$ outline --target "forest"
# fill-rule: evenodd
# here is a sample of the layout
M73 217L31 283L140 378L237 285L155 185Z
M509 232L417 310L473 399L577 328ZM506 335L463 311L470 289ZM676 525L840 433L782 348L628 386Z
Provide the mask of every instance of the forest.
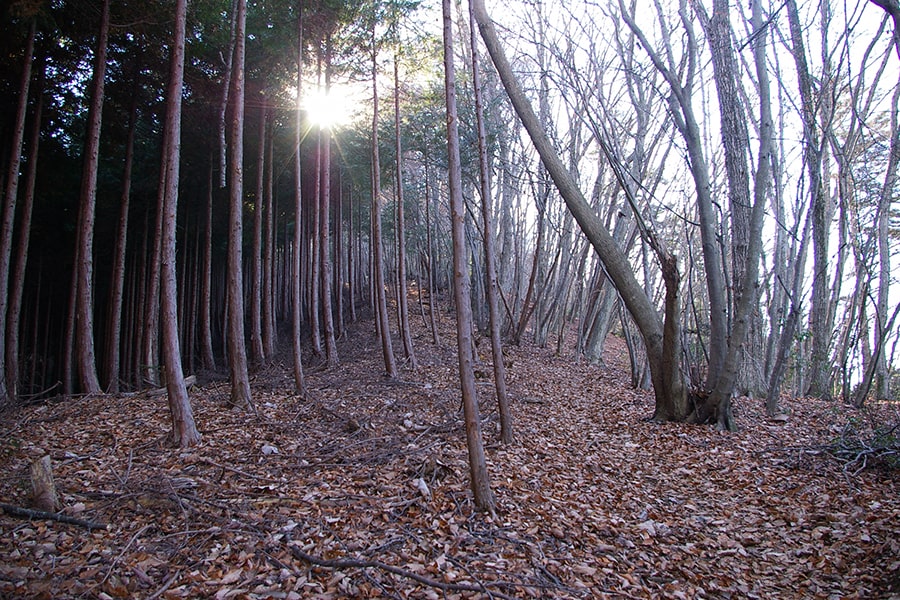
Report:
M428 1L424 0L0 0L0 596L44 598L519 598L900 597L900 210L900 3L896 0L750 0Z

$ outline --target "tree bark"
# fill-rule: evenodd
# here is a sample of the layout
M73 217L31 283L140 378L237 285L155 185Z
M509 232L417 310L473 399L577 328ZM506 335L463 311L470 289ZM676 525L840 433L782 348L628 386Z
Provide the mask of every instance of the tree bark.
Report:
M498 299L498 281L494 243L493 222L491 211L491 192L490 169L487 156L487 146L479 56L472 2L469 10L473 87L475 102L475 110L478 138L478 148L480 179L480 189L482 200L483 240L486 268L485 288L489 310L489 320L494 380L500 420L500 438L502 443L510 445L513 441L513 430L506 381L506 376L501 337L501 318Z
M112 280L110 285L106 353L106 367L107 389L109 393L118 394L120 384L120 371L122 311L127 243L128 220L130 203L139 82L140 68L138 64L134 71L134 83L132 91L132 101L129 113L129 127L126 142L119 216L115 246L113 253Z
M100 138L109 27L110 0L103 1L91 87L91 99L89 108L77 230L78 238L77 292L75 330L76 363L82 392L88 394L98 394L101 390L97 373L94 345L93 264L93 248Z
M176 0L175 11L175 31L171 54L171 68L167 94L167 103L164 136L168 140L160 182L164 187L160 209L162 214L161 279L161 303L160 307L163 357L166 370L166 384L168 395L168 403L172 420L172 442L178 447L187 447L199 443L200 435L196 427L184 379L182 364L177 314L176 257L176 227L180 164L181 113L183 90L183 76L185 53L185 39L187 0Z
M7 388L6 360L4 354L6 347L7 312L9 307L9 282L12 246L13 228L15 218L23 140L24 136L36 32L36 21L32 18L24 53L20 80L10 156L2 207L0 209L2 216L0 223L0 405L10 398L14 398L15 391Z
M39 69L36 93L37 98L33 116L25 184L19 224L19 234L15 261L10 274L9 287L9 304L6 316L5 363L6 387L9 400L15 400L19 393L19 348L20 320L25 281L25 273L28 259L38 160L43 113L43 102L44 64L42 59ZM34 377L28 379L34 385ZM0 404L3 398L0 394Z
M212 218L214 189L213 184L213 163L210 157L205 214L200 299L200 313L201 363L205 369L215 370L216 366L212 343L212 317L211 313L212 293Z
M244 115L246 0L237 0L236 32L232 97L233 110L230 130L232 150L231 161L229 168L229 220L226 288L228 319L227 328L228 334L227 343L231 385L231 402L234 407L245 408L251 405L251 401L244 327L244 314L242 260L243 218L243 139Z
M332 265L330 255L330 210L332 190L331 179L331 127L320 128L319 149L321 156L321 194L319 198L319 255L320 295L326 362L329 367L335 366L339 363L335 335L332 294ZM327 35L325 41L325 97L330 93L331 83L331 36Z
M386 294L383 268L381 213L381 184L378 130L377 45L375 34L375 27L373 22L371 35L372 47L373 118L372 125L372 192L371 225L372 232L371 249L375 309L378 333L380 338L386 373L389 378L393 379L399 376L392 346L386 300Z
M233 73L233 62L236 34L237 0L231 0L229 42L223 60L223 68L221 97L218 113L217 129L219 146L219 173L218 188L225 188L227 184L227 143L226 139L227 123L227 110L231 93L231 80Z
M467 264L465 258L465 210L462 195L461 171L453 48L452 21L450 11L450 0L443 0L443 26L445 93L447 111L448 169L451 216L451 233L453 246L454 298L457 315L457 348L469 462L470 484L473 493L475 506L479 509L493 514L495 509L482 441L479 409L473 369L472 316Z
M792 52L796 65L801 101L801 114L803 129L804 162L808 173L812 212L813 268L812 301L809 326L812 338L812 348L809 367L810 383L806 393L813 396L828 398L832 396L832 371L829 356L832 332L828 326L829 299L829 258L828 243L830 223L828 206L829 202L822 179L822 149L816 117L817 112L812 77L808 67L802 29L795 0L787 0L786 5L791 34Z
M299 103L302 99L303 41L303 2L299 0L296 5L298 23L297 28L297 96L298 106L294 131L294 232L291 256L291 308L293 371L295 393L303 396L307 393L302 363L302 302L301 269L302 261L300 249L302 244L302 161L301 157L302 119Z
M403 161L402 150L399 87L399 52L395 49L394 60L394 110L397 198L397 232L398 254L397 260L398 272L398 312L401 336L403 343L405 357L412 369L418 369L409 325L406 256L406 236L405 219Z
M893 93L890 119L891 133L888 162L879 196L877 230L879 266L878 293L878 328L876 332L876 344L880 350L876 370L876 386L875 393L877 399L891 399L890 376L886 358L885 339L888 335L887 318L890 302L889 292L891 281L890 224L892 202L892 190L896 189L896 185L900 168L900 122L898 122L898 105L900 98L900 85ZM897 29L900 25L900 8L895 19L895 35L899 35ZM896 42L900 49L900 40Z
M262 248L263 242L263 215L265 176L265 168L267 107L264 99L260 111L258 129L258 144L256 193L253 214L253 235L251 255L252 267L250 307L250 354L253 361L258 364L263 364L267 358L263 344L262 321L262 296L263 274Z
M274 235L275 225L274 170L274 132L270 122L266 158L266 180L264 198L265 231L263 257L262 322L263 348L267 357L274 357L276 349L275 306L275 239Z

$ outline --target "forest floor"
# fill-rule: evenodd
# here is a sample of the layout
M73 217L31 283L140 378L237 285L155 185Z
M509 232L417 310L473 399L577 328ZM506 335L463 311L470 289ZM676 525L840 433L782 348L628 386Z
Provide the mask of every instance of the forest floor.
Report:
M470 492L451 318L443 313L443 340L436 346L416 318L417 371L404 366L399 382L386 380L371 322L351 326L339 344L340 366L308 370L309 399L292 395L289 371L282 363L259 371L252 382L256 413L228 410L228 383L209 381L190 393L203 442L185 451L165 445L169 419L165 397L145 394L66 399L9 410L0 416L0 503L29 506L29 463L49 453L66 515L109 526L92 530L76 525L0 514L0 598L528 598L900 598L900 478L896 470L841 461L823 450L844 435L849 422L862 432L874 422L898 422L900 405L881 405L861 413L832 402L784 399L787 422L767 421L759 400L737 399L735 412L740 432L724 434L711 427L647 422L653 408L652 393L630 389L624 344L613 338L603 367L526 344L507 349L516 442L500 446L488 351L479 381L486 451L497 507L496 518L474 511Z

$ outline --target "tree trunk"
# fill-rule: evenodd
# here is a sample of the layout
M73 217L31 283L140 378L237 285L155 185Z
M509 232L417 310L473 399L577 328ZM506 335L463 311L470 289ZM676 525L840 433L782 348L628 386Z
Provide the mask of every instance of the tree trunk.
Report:
M6 320L5 361L6 389L9 400L15 400L19 393L19 349L20 319L23 300L26 267L28 258L38 159L43 110L43 102L44 64L42 59L39 69L36 93L37 98L33 116L26 176L26 181L21 208L16 256L9 282L9 304ZM37 353L36 345L33 345L33 354ZM29 382L34 385L34 378L30 377ZM4 400L0 394L0 403Z
M329 367L336 366L339 361L336 344L333 312L332 287L332 265L330 255L330 208L332 191L331 178L331 127L320 128L319 148L321 159L321 194L319 198L319 257L320 293L326 362ZM329 95L331 84L331 37L327 34L325 42L326 46L325 59L325 95Z
M454 297L457 314L457 347L468 452L471 488L473 492L475 507L493 514L495 511L481 435L480 415L473 368L472 318L467 265L465 259L465 211L462 195L462 186L453 50L452 21L450 13L450 0L443 0L443 26L445 89L447 112L448 160L454 276Z
M97 373L94 347L93 292L93 247L100 137L109 26L109 16L110 0L104 0L103 5L91 86L91 99L89 108L77 230L78 243L77 286L75 332L76 362L82 393L95 394L101 391Z
M231 385L231 402L234 407L245 408L251 405L251 400L244 329L244 314L242 260L243 218L243 146L245 74L244 70L246 13L246 0L237 0L235 55L233 66L233 111L230 133L232 152L229 168L229 220L226 286L228 321L228 332L227 343Z
M275 262L274 258L275 242L274 234L275 220L274 175L274 132L270 123L266 156L266 179L263 204L265 219L265 232L263 256L262 309L262 331L264 352L267 357L274 357L276 348L275 309Z
M494 245L493 222L491 211L491 193L490 168L488 162L479 56L472 3L469 3L469 11L473 85L478 138L478 147L483 228L483 239L486 268L485 288L488 302L491 345L495 387L498 403L498 411L500 419L500 437L503 444L511 444L513 440L513 429L506 383L506 376L501 337L501 321L498 298L498 280Z
M257 364L265 363L266 355L263 344L262 321L262 293L263 271L262 253L263 237L263 211L265 179L265 166L267 110L264 99L260 111L258 127L258 148L255 199L253 206L253 233L251 255L250 310L249 318L250 326L250 352L251 360Z
M631 268L627 258L604 227L557 155L526 98L520 89L499 42L495 29L485 9L483 0L473 0L475 17L486 45L516 112L522 122L567 206L596 251L639 329L644 340L656 398L655 418L661 420L683 420L690 412L680 364L680 317L678 290L680 279L675 258L671 256L664 256L661 265L666 283L665 325L660 321L655 307L645 293Z
M36 31L35 19L32 19L24 53L12 139L3 203L0 209L2 216L0 223L0 405L10 398L15 398L15 390L7 390L6 360L4 356L6 345L7 314L9 299L9 282L12 246L13 228L15 217L22 149L23 144Z
M210 161L206 203L203 248L203 259L201 279L200 302L200 314L201 362L204 369L211 370L216 369L212 343L212 317L211 313L212 291L212 235L213 185L213 164L211 159Z
M134 84L132 92L132 101L129 113L129 127L126 142L120 209L115 246L113 253L112 280L110 284L106 354L106 367L107 389L109 393L118 394L120 384L120 370L122 311L127 243L128 220L131 192L132 175L140 69L138 64L134 71Z
M168 403L172 419L172 442L179 447L187 447L199 443L200 435L195 424L183 374L177 313L176 260L176 227L180 164L181 110L183 91L183 76L185 53L185 39L187 0L176 0L175 13L175 33L171 53L171 69L167 93L167 103L164 136L169 141L163 145L167 151L163 158L163 169L160 177L164 190L161 196L163 201L159 209L163 216L161 256L161 318L163 359L166 369L166 384L168 395Z
M218 117L217 128L219 147L219 173L218 188L225 188L227 184L227 144L226 140L227 122L227 109L231 92L231 80L233 73L233 61L236 36L237 0L231 0L229 43L224 54L223 77L220 104L218 108Z
M885 341L889 331L886 325L890 302L889 291L891 280L890 226L892 197L891 190L895 190L900 166L900 122L898 122L898 99L900 99L900 86L897 86L893 94L890 118L891 134L888 163L879 196L877 230L879 268L878 291L878 327L876 331L876 344L880 349L876 371L876 399L891 399L890 377L886 356ZM900 7L895 14L895 36L900 35L897 30L900 25ZM896 43L900 53L900 39Z
M397 263L398 267L398 311L401 335L406 359L413 369L418 369L409 325L406 259L406 239L403 172L399 87L399 54L395 49L394 62L394 110L397 196L397 229L398 251Z
M294 136L294 231L291 259L291 305L293 370L295 392L305 397L307 393L302 363L302 303L301 268L302 262L300 249L302 242L302 176L301 143L303 134L301 112L297 109ZM297 1L298 20L297 37L297 99L299 104L302 98L303 42L303 1Z
M321 275L320 271L321 257L320 241L322 224L321 209L322 177L322 131L319 127L315 133L315 150L313 174L314 180L312 199L308 206L308 213L310 217L308 223L309 229L308 234L309 238L307 247L311 249L307 256L308 262L307 276L309 329L312 349L315 356L319 357L323 355L321 328L321 309L320 304L321 294Z
M816 116L817 111L812 78L808 67L802 29L795 0L787 0L786 5L791 34L792 52L796 65L801 101L801 114L803 129L804 162L808 172L812 211L813 269L812 303L810 313L810 331L812 338L812 351L809 364L810 382L807 394L828 399L832 396L832 377L829 353L832 331L828 328L829 264L828 242L830 223L828 206L829 202L822 179L822 151Z
M373 287L377 330L380 338L387 377L394 379L398 376L398 372L392 346L386 300L386 294L383 267L382 232L381 221L381 185L378 131L377 47L374 24L372 34L372 75L373 97L372 146L372 193L371 226L372 230L371 243L371 255L373 263Z

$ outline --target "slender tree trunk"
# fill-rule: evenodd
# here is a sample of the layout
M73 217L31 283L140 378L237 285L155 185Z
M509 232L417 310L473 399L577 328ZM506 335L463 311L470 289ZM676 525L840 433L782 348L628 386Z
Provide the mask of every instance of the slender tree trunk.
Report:
M242 264L243 216L243 139L244 117L245 54L246 0L237 0L235 53L233 67L233 111L230 132L232 151L228 185L230 194L226 291L228 318L227 337L228 359L231 383L231 402L235 407L245 408L251 405L251 400L244 329L244 310Z
M270 119L268 141L266 153L266 179L264 195L265 235L263 255L262 323L263 348L267 357L274 357L276 348L275 309L275 276L275 261L274 257L275 245L274 233L275 219L274 174L274 132L272 128Z
M295 392L303 396L307 393L302 363L302 303L301 268L302 262L300 249L302 244L302 176L301 144L302 138L302 123L301 112L298 108L296 112L296 120L294 132L294 217L294 232L291 259L291 304L293 371ZM297 5L298 20L297 39L297 96L298 104L302 99L303 39L303 2L298 0Z
M262 298L263 264L262 260L264 199L265 187L265 165L267 108L264 102L260 109L260 115L258 129L258 149L256 193L253 215L252 272L250 304L250 354L253 361L258 364L264 363L266 359L265 350L263 344L262 321Z
M343 204L344 192L343 171L339 168L336 174L338 191L334 198L333 237L333 247L332 254L334 262L333 267L333 295L335 303L336 320L335 327L335 336L339 338L343 337L345 331L344 314L344 244L343 221Z
M500 437L503 444L511 444L513 440L513 429L506 383L506 376L501 337L501 321L498 298L498 280L494 245L493 222L491 211L491 192L490 169L487 156L487 144L484 117L483 98L476 29L472 5L470 2L469 11L473 85L478 136L478 146L484 247L486 267L485 289L488 301L490 333L495 389L497 397L500 420Z
M7 317L9 298L9 283L13 230L18 192L19 174L24 136L36 32L36 24L32 18L24 53L12 139L10 150L10 156L2 207L2 221L0 221L0 404L15 397L15 390L7 388L6 360L4 355L6 351Z
M132 94L132 102L129 114L129 127L126 143L119 216L115 246L113 254L112 280L110 285L106 353L106 365L107 389L109 393L118 394L120 384L120 370L122 311L127 243L128 220L131 192L132 173L140 70L139 65L134 74L135 79Z
M6 324L6 344L5 365L8 397L13 401L19 396L19 346L20 322L30 238L42 120L43 109L44 59L40 63L36 88L36 101L29 144L29 151L23 199L20 218L16 257L9 280L10 293ZM37 354L36 344L31 353ZM29 381L34 386L33 376Z
M470 482L476 508L493 514L495 509L482 441L479 409L473 369L472 316L465 253L465 211L462 195L462 186L453 49L452 21L450 13L450 0L443 0L443 27L445 88L447 112L448 163L454 270L454 297L457 314L457 345L470 474Z
M320 268L321 260L320 235L322 224L321 210L322 176L322 131L320 127L315 133L314 182L312 199L308 207L309 218L308 245L310 251L308 255L307 284L308 313L310 325L310 339L313 353L318 357L323 355L321 323L321 277Z
M389 320L388 316L383 268L383 252L381 218L381 183L378 129L379 114L378 109L377 68L377 46L374 25L371 34L372 49L373 120L372 125L372 203L371 226L372 230L371 243L371 255L373 263L373 283L377 330L380 338L386 373L389 378L393 379L399 376L392 346Z
M331 129L328 127L320 129L319 150L321 154L321 195L319 199L319 255L320 293L326 362L331 368L339 363L335 336L332 295L332 266L329 253L330 247L330 208L332 191L331 180ZM325 92L327 97L331 87L331 39L330 35L326 37L325 72Z
M359 268L355 250L357 246L355 242L354 217L355 213L353 199L353 189L351 186L349 200L349 225L347 249L347 276L350 316L351 321L355 323L357 320L356 303L357 299L357 277L356 273Z
M206 203L203 248L203 259L201 279L200 304L200 314L201 360L203 368L215 371L216 367L212 343L212 317L211 313L212 293L212 225L213 196L214 192L213 183L213 164L211 159L210 161Z
M394 64L394 103L395 145L397 180L397 225L398 255L397 259L398 271L398 306L400 329L406 359L414 370L418 368L413 345L409 322L406 258L406 239L403 173L403 162L401 136L400 101L399 96L399 58L398 53L395 49Z
M162 213L156 210L150 254L147 259L147 287L144 302L146 306L144 323L142 365L144 383L156 388L161 384L159 355L160 281ZM162 155L166 156L168 140L164 138L162 142L163 150ZM158 207L162 203L161 199L157 203ZM161 182L160 190L165 189Z
M221 97L218 114L217 130L219 145L219 175L218 188L224 188L227 184L227 144L226 140L227 122L227 111L231 89L231 80L233 72L233 62L236 34L237 0L231 0L229 41L224 57Z
M78 222L78 251L76 313L75 330L76 362L82 393L95 394L101 391L97 373L94 347L93 264L93 247L100 137L109 26L109 16L110 0L104 0L102 10L91 88L91 99L89 108Z
M890 241L890 224L892 204L892 190L896 189L896 184L900 167L900 122L898 122L898 99L900 99L900 86L897 86L893 94L890 120L891 134L888 163L879 197L877 231L879 268L878 291L878 328L876 332L876 344L880 350L876 370L876 386L875 393L877 399L891 399L890 374L886 358L887 352L884 346L889 330L887 326L887 316L890 304L891 264ZM895 36L900 35L896 29L900 24L900 7L895 14ZM900 39L896 43L900 53Z
M169 407L172 419L172 440L175 445L185 447L199 443L200 435L196 427L183 375L181 352L177 314L176 259L176 226L180 163L181 111L183 88L183 75L185 52L185 39L187 0L176 0L175 11L175 33L171 53L171 69L167 93L167 105L164 135L169 141L164 145L167 151L164 156L161 180L164 190L161 196L163 201L159 209L163 216L161 267L161 318L163 359L166 369L166 383Z
M432 344L439 345L440 341L438 330L438 324L436 304L437 285L434 264L435 259L434 244L432 233L431 202L431 198L433 191L433 186L430 182L429 174L429 170L426 164L425 171L425 211L427 276L428 280L429 320L432 337Z
M811 379L807 393L814 396L830 398L832 373L829 358L829 349L832 333L828 327L829 264L828 243L829 234L828 199L822 179L822 152L816 118L817 111L812 79L807 63L806 52L802 37L803 33L795 0L787 0L786 5L791 34L792 50L796 65L801 99L801 114L804 132L804 160L809 178L808 188L812 196L813 279L812 303L810 314L810 327L812 347L809 369Z
M544 243L544 230L546 199L538 196L537 201L538 214L536 224L537 232L531 269L525 296L519 317L513 337L514 344L518 346L520 343L537 303L532 301L541 260L542 250Z

